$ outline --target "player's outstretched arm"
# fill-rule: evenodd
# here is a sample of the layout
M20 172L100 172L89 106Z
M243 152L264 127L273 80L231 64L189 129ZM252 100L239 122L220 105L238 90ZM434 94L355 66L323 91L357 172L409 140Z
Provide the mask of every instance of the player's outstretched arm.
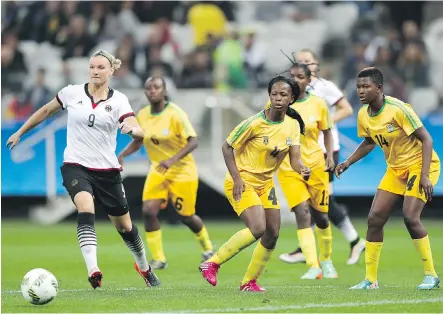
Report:
M234 153L234 148L225 141L222 146L222 150L225 162L229 172L234 181L234 185L233 196L236 201L240 200L241 196L245 189L245 185L239 173L236 163Z
M123 167L123 162L125 157L129 156L140 149L142 147L143 143L143 141L141 140L135 139L130 142L118 156L118 160L121 166L122 165Z
M309 168L304 165L301 159L300 146L298 145L294 145L289 148L289 153L290 163L293 170L298 173L302 175L305 180L308 180L312 171Z
M351 165L363 158L368 154L374 149L376 145L374 141L369 137L365 137L365 138L360 144L356 150L343 162L337 165L336 169L335 170L335 174L337 178L340 178L341 173L342 173L348 169Z
M124 119L120 125L121 133L130 135L133 139L139 140L143 140L144 138L144 131L140 126L137 120L134 116L129 116Z
M343 96L336 104L336 110L334 114L333 114L331 118L332 118L334 124L352 115L353 113L353 109L351 105L348 100L344 97Z
M59 102L55 98L38 110L24 123L20 129L9 138L6 145L11 149L18 144L19 141L22 136L35 127L62 108Z
M432 183L429 178L429 174L430 166L432 160L433 146L433 140L426 128L422 126L414 131L412 135L419 139L422 143L422 165L420 181L419 186L420 192L424 190L426 198L429 202L432 199L433 187Z

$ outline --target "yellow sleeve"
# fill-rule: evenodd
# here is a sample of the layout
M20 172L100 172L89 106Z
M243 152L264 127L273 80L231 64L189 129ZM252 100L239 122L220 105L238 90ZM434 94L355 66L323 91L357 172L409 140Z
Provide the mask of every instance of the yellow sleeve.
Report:
M176 110L179 114L175 115L175 122L177 134L180 134L183 138L196 137L198 137L197 136L196 132L191 123L189 120L188 116L185 112Z
M422 122L409 104L405 104L398 107L401 109L396 111L395 119L398 124L405 132L408 136L412 134L414 131L423 126Z
M287 145L290 146L300 146L300 134L301 136L300 126L298 122L298 120L295 124L295 130L291 145Z
M320 119L318 123L319 127L319 129L323 131L324 130L330 129L332 126L332 122L329 111L328 107L325 101L321 100L320 102L319 100L320 106Z
M250 119L245 120L242 122L237 126L235 128L230 134L226 140L229 145L235 149L239 149L242 146L252 137L253 133L253 127L251 123L253 119L249 118Z
M363 110L366 110L367 106L365 106L361 108L358 113L357 125L358 137L370 137L370 135L368 132L364 123L364 118L363 114L364 114Z
M268 100L265 107L265 110L270 108L271 104L271 102L272 101Z

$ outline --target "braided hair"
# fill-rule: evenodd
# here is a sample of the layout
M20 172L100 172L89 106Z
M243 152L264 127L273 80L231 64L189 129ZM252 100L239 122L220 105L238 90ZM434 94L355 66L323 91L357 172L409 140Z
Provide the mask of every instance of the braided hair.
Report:
M294 81L286 77L282 76L277 76L272 79L271 80L268 85L268 96L269 94L270 96L273 85L278 82L283 82L289 85L291 88L293 99L289 104L287 109L286 114L287 115L293 119L297 120L300 126L300 130L303 135L305 134L305 124L300 114L294 109L290 107L298 98L300 94L300 88L298 84Z

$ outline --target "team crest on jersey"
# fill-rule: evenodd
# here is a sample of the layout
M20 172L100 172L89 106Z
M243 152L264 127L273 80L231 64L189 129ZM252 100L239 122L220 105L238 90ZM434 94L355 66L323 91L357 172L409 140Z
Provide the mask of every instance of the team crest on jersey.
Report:
M292 144L292 137L287 137L286 140L286 144L287 146L291 146Z
M107 112L111 112L112 111L112 107L110 105L106 105L105 108L105 109Z
M386 126L387 128L388 133L391 133L395 131L395 129L393 125L391 124L389 124Z
M264 136L263 139L263 141L264 145L268 145L269 141L269 137L268 136Z

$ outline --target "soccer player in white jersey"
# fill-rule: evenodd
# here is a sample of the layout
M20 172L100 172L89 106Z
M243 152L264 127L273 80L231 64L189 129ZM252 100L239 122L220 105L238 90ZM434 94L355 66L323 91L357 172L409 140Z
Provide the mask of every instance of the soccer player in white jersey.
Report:
M95 219L95 209L94 200L98 207L104 209L117 230L132 253L135 260L134 266L143 278L147 286L156 286L160 283L147 261L143 242L135 225L131 220L120 172L122 168L115 153L117 132L120 127L121 134L127 134L136 139L144 139L144 132L137 122L127 97L118 91L109 88L109 82L115 71L119 69L122 62L106 51L100 50L92 55L89 62L89 83L77 85L69 85L60 90L56 97L33 114L23 125L19 130L8 139L7 144L11 149L16 146L23 135L59 110L66 110L68 115L67 132L67 146L64 152L64 163L61 168L63 183L78 211L77 230L78 241L88 270L88 280L93 288L101 287L103 275L98 266L97 259L97 239L94 225Z
M306 49L301 49L296 56L296 61L307 64L312 74L310 84L308 87L308 91L324 99L329 107L333 124L332 132L334 144L333 151L335 165L339 163L339 152L340 148L338 132L337 128L335 124L351 115L353 111L351 106L338 87L331 81L318 77L319 67L318 59L313 51ZM329 193L329 210L328 214L329 218L336 227L340 229L345 238L350 244L351 249L347 264L352 265L357 263L362 253L365 249L365 240L360 238L351 221L345 209L336 202L333 196L333 170L329 175ZM280 255L281 260L288 263L296 263L305 262L305 258L299 246L296 250L290 253L285 253ZM322 133L320 133L319 142L324 152L326 152Z

